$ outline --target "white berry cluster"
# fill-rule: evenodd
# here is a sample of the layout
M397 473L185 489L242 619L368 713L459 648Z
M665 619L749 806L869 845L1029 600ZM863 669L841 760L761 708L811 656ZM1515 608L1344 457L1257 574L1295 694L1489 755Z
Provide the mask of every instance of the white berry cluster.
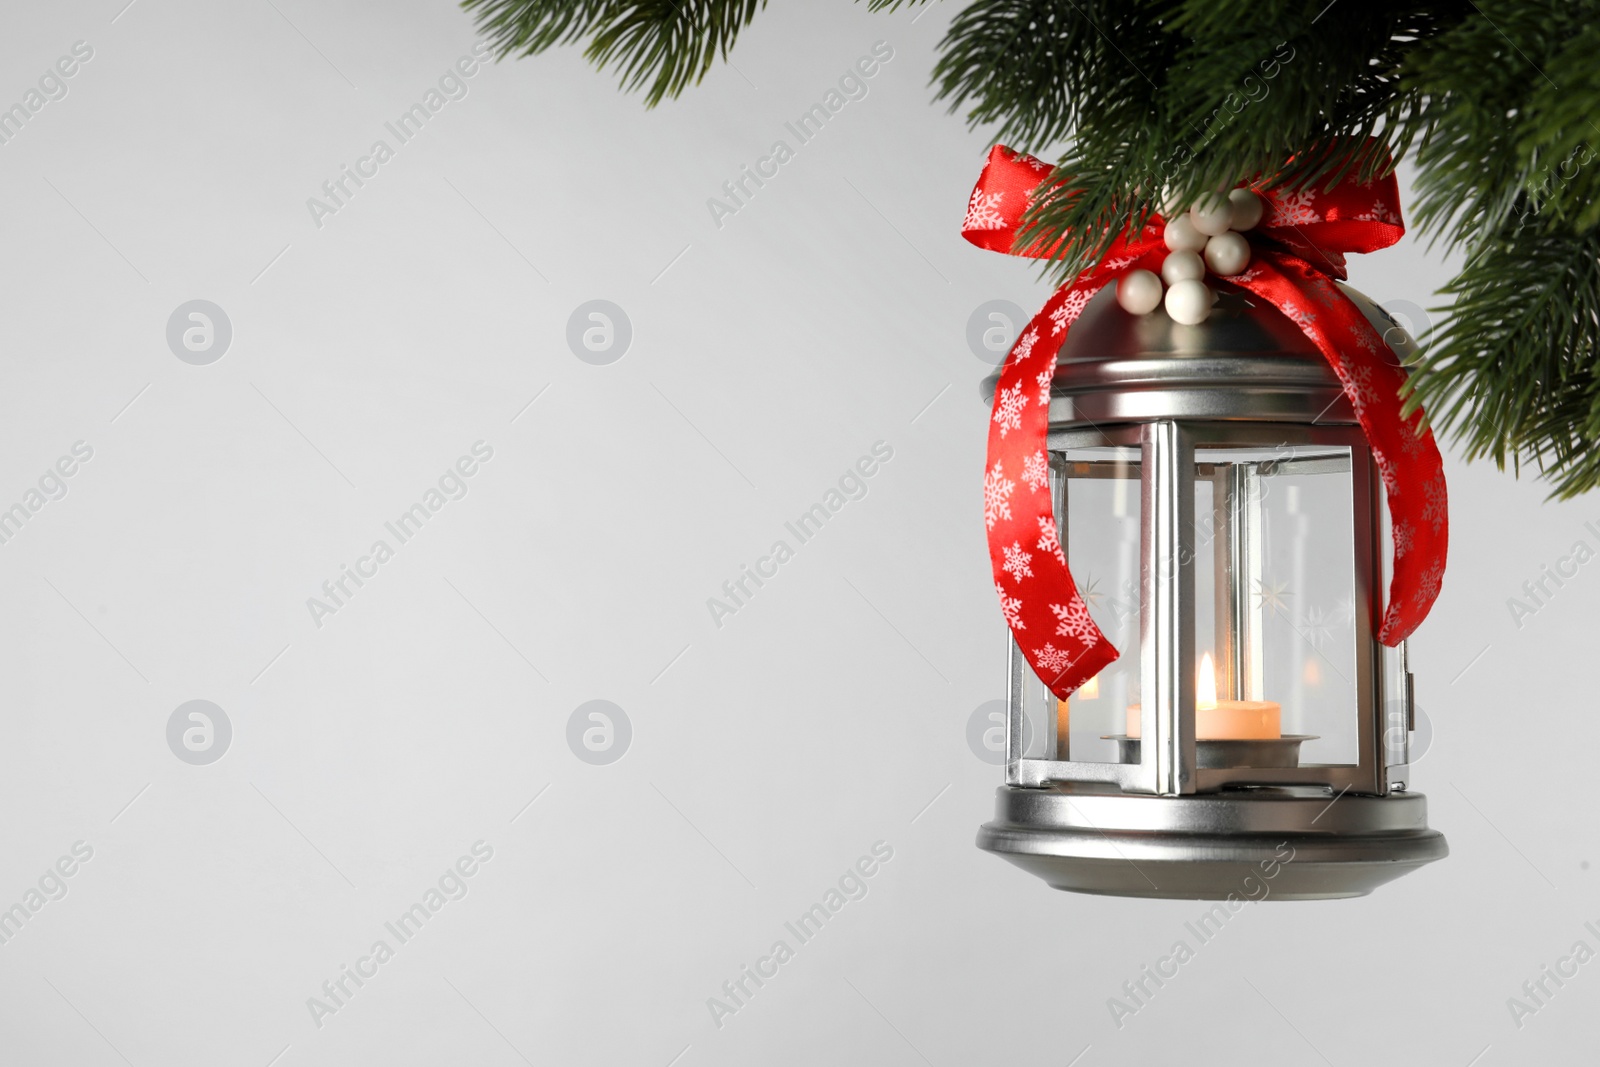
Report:
M1163 237L1169 252L1162 264L1160 276L1143 269L1132 270L1118 280L1117 301L1128 313L1147 314L1163 303L1170 318L1183 325L1197 325L1205 321L1217 296L1203 281L1207 270L1224 277L1240 274L1250 263L1251 247L1240 231L1248 231L1258 224L1265 208L1262 199L1249 189L1233 189L1226 197L1212 193L1166 223Z

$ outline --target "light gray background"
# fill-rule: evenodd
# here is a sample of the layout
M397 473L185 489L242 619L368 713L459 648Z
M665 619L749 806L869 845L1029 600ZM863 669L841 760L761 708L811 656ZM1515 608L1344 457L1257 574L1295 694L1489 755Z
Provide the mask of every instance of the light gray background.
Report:
M650 114L569 50L484 71L320 230L305 204L475 42L471 20L443 0L325 5L302 0L77 0L13 7L0 43L0 100L9 105L79 39L95 56L0 152L4 372L0 394L0 504L11 505L80 438L95 455L0 553L0 658L6 743L0 755L0 907L11 905L77 840L94 855L0 952L0 1062L128 1065L1017 1063L1351 1064L1400 1057L1427 1064L1586 1062L1600 965L1589 965L1519 1030L1505 1002L1600 920L1593 894L1594 617L1600 610L1600 564L1587 567L1519 629L1505 602L1600 520L1600 501L1545 505L1540 484L1451 459L1452 557L1445 594L1414 646L1420 696L1436 735L1416 774L1453 856L1362 900L1248 908L1119 1031L1105 1002L1172 945L1201 906L1062 895L971 845L1000 777L964 740L972 709L1003 692L1003 635L978 518L986 414L965 321L990 298L1035 308L1048 294L1030 265L973 249L957 230L989 139L929 104L928 75L951 6L879 17L847 2L775 4L698 89ZM880 438L895 454L854 501L719 630L704 604ZM705 204L881 38L895 58L739 215L715 227ZM345 608L316 628L305 603L480 438L495 457ZM305 1004L480 838L495 854L428 926L319 1029ZM705 1003L881 839L895 857L720 1030ZM1450 268L1410 240L1354 264L1354 283L1381 300L1428 306ZM627 309L635 339L620 363L591 367L566 348L567 316L596 297ZM180 363L164 340L172 309L201 297L227 310L232 348L209 367ZM635 736L620 762L591 767L567 748L567 716L597 697L625 708ZM234 739L218 763L191 767L166 746L168 716L192 698L224 707Z

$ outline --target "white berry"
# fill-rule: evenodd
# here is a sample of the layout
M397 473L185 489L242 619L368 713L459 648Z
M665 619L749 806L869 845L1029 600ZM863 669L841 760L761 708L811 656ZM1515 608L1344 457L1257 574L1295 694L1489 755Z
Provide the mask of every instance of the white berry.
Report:
M1198 325L1207 319L1212 303L1210 289L1200 280L1183 280L1168 288L1165 298L1165 308L1168 314L1175 322L1185 325Z
M1161 280L1149 270L1138 269L1129 272L1119 279L1116 292L1117 301L1122 308L1132 314L1143 315L1152 312L1162 302L1163 290Z
M1251 190L1239 188L1231 191L1228 196L1231 212L1230 228L1236 231L1246 231L1255 227L1261 220L1265 206L1260 197Z
M1188 251L1170 252L1165 258L1161 268L1161 278L1169 285L1185 280L1197 280L1203 278L1205 273L1205 265L1199 253Z
M1188 213L1176 217L1166 223L1163 236L1166 246L1172 251L1188 251L1197 253L1203 250L1208 237L1196 229Z
M1223 276L1237 275L1247 267L1251 258L1251 249L1248 241L1238 233L1229 232L1210 238L1204 252L1205 265L1216 274Z
M1232 215L1230 201L1219 194L1209 194L1196 202L1190 209L1189 218L1197 231L1208 236L1215 236L1227 232L1231 225Z

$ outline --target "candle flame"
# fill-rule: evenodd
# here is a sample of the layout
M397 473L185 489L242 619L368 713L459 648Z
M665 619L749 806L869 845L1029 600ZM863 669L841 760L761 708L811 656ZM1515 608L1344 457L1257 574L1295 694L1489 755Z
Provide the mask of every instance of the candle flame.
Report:
M1217 689L1214 663L1210 652L1204 654L1198 671L1196 686L1196 709L1210 710L1217 708Z
M1097 674L1084 683L1077 691L1075 695L1082 699L1087 700L1099 699L1099 676Z

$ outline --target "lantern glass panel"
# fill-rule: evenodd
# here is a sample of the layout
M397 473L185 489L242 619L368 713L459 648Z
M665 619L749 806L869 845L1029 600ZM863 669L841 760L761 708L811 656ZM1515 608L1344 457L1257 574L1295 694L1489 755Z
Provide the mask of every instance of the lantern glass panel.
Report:
M1057 757L1082 762L1117 763L1120 759L1118 747L1107 737L1125 733L1125 709L1139 700L1139 671L1141 467L1138 446L1069 448L1052 454L1053 475L1062 482L1056 499L1063 549L1092 618L1122 655L1071 696L1065 716L1058 712L1058 728L1065 727L1071 746L1059 749Z
M1195 632L1197 737L1300 735L1299 765L1358 763L1361 713L1359 644L1367 632L1357 621L1367 609L1365 589L1358 588L1355 552L1367 532L1356 530L1351 447L1339 445L1287 444L1269 448L1198 448L1195 453Z

